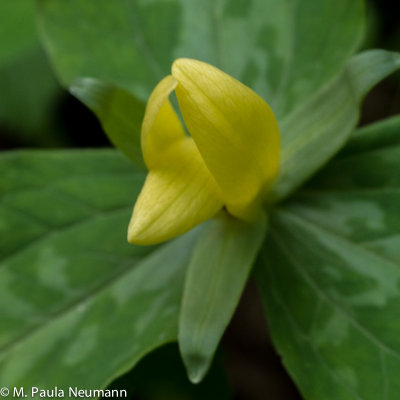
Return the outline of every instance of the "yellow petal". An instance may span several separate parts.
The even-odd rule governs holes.
[[[278,171],[280,148],[279,129],[273,113],[267,103],[249,88],[220,70],[205,63],[189,59],[177,59],[172,66],[172,75],[179,82],[175,89],[185,123],[199,150],[208,168],[213,175],[222,192],[224,202],[231,213],[241,218],[245,218],[249,207],[272,182],[276,178]]]
[[[168,76],[157,85],[150,97],[147,105],[142,128],[142,150],[146,164],[150,171],[135,206],[128,230],[128,241],[137,244],[154,244],[170,239],[183,233],[211,217],[222,208],[218,186],[205,165],[192,139],[186,136],[183,128],[169,101],[168,97],[178,83],[172,76]]]
[[[170,102],[168,97],[177,85],[177,81],[170,75],[162,80],[154,89],[148,101],[142,126],[141,137],[141,143],[144,160],[149,170],[156,168],[168,163],[168,149],[178,142],[183,140],[186,136],[183,128]]]
[[[171,158],[168,168],[157,168],[150,171],[135,206],[128,230],[128,242],[141,245],[154,244],[167,240],[184,233],[213,216],[222,208],[222,202],[219,198],[217,185],[205,165],[192,139],[187,137],[174,146],[174,158]]]

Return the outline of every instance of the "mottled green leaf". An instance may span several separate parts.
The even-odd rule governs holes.
[[[228,214],[222,214],[217,218],[210,221],[199,238],[189,265],[186,277],[179,324],[179,344],[181,353],[191,381],[196,383],[202,380],[210,365],[219,342],[236,308],[263,239],[266,228],[266,220],[265,216],[253,224],[245,223],[229,216]]]
[[[283,115],[295,108],[320,87],[338,73],[348,57],[358,46],[363,33],[364,9],[362,0],[309,0],[305,1],[281,0],[217,0],[171,0],[167,1],[119,0],[68,0],[38,0],[42,25],[48,50],[64,83],[68,85],[77,77],[88,76],[116,84],[131,91],[139,99],[146,99],[152,89],[161,78],[169,73],[172,61],[179,57],[192,57],[218,66],[250,86],[271,103],[277,114]]]
[[[272,190],[271,196],[275,201],[280,200],[288,195],[307,179],[342,147],[349,138],[358,121],[360,103],[366,93],[377,83],[391,73],[400,68],[400,53],[389,52],[382,50],[371,50],[359,54],[350,59],[342,73],[330,84],[323,89],[280,123],[280,128],[282,136],[282,151],[279,176]]]
[[[104,130],[114,145],[119,149],[140,167],[144,170],[145,168],[140,145],[140,134],[142,121],[145,107],[145,103],[137,99],[127,91],[114,85],[108,84],[92,78],[81,78],[74,82],[70,88],[70,92],[84,103],[96,114],[100,121]]]
[[[307,400],[354,400],[397,400],[400,389],[400,324],[398,316],[400,309],[400,117],[358,131],[346,149],[305,187],[288,202],[275,210],[271,216],[270,230],[257,271],[266,306],[269,323],[273,338],[286,366]]]
[[[183,237],[177,241],[161,247],[138,247],[127,244],[126,231],[132,206],[144,180],[143,174],[135,171],[131,163],[114,151],[19,152],[3,154],[0,159],[0,351],[0,380],[3,385],[47,388],[75,386],[82,388],[99,389],[130,368],[145,354],[161,344],[176,339],[179,308],[184,276],[196,232]]]

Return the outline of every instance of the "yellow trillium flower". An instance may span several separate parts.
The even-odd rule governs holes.
[[[164,78],[155,88],[148,101],[142,126],[141,143],[144,160],[149,171],[144,185],[135,205],[128,230],[128,241],[137,244],[155,244],[172,238],[184,233],[213,216],[224,207],[234,216],[243,220],[251,220],[260,212],[265,195],[278,173],[280,146],[279,130],[274,114],[266,102],[249,88],[220,70],[208,64],[190,59],[177,59],[172,66],[172,74]],[[175,91],[184,122],[191,136],[187,135],[169,100],[171,91]]]

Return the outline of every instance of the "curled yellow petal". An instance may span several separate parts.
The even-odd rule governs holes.
[[[217,184],[204,163],[192,138],[187,137],[181,124],[169,100],[168,96],[178,83],[171,75],[161,81],[154,90],[148,102],[142,127],[142,148],[144,159],[149,170],[144,186],[135,205],[128,229],[128,242],[138,244],[154,244],[170,239],[183,233],[213,216],[223,207]]]
[[[184,233],[215,215],[222,207],[222,202],[218,195],[218,188],[213,178],[207,169],[192,139],[186,137],[176,145],[174,152],[175,156],[168,167],[151,170],[148,175],[143,188],[135,205],[128,231],[128,242],[136,244],[155,244],[172,238]]]
[[[246,218],[252,204],[256,204],[260,195],[272,182],[277,177],[279,162],[280,144],[279,129],[274,114],[266,102],[249,88],[220,70],[206,63],[189,59],[177,59],[172,66],[172,75],[178,82],[175,90],[185,123],[203,158],[221,190],[224,202],[231,213],[241,218]]]
[[[168,97],[177,85],[177,81],[170,75],[159,82],[153,91],[148,101],[142,126],[141,135],[141,143],[144,160],[149,170],[160,167],[164,164],[168,163],[167,157],[168,151],[172,146],[185,138],[185,132],[170,102]]]

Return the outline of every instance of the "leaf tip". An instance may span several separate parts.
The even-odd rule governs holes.
[[[192,384],[196,384],[200,383],[204,378],[209,370],[210,364],[210,358],[203,357],[197,354],[192,354],[190,355],[186,355],[184,359],[184,363],[187,371],[188,377]]]

